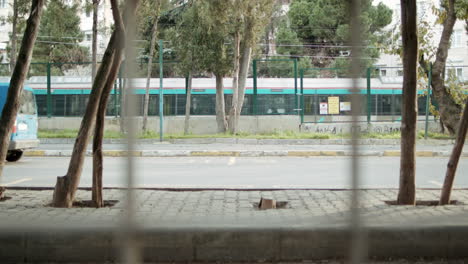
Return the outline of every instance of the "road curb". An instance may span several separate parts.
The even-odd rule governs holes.
[[[345,226],[335,226],[331,225],[308,228],[280,227],[270,227],[256,228],[227,226],[214,228],[198,228],[194,227],[176,228],[147,228],[139,231],[136,236],[143,247],[142,252],[144,262],[259,262],[266,262],[342,259],[348,257],[351,233]],[[116,229],[104,227],[100,229],[68,230],[53,229],[41,232],[22,231],[18,232],[0,232],[0,252],[2,263],[47,262],[115,262],[119,260],[120,242],[121,237],[116,236]],[[460,259],[468,257],[466,246],[466,238],[468,234],[468,226],[417,226],[407,227],[382,226],[366,228],[368,257],[374,259],[425,258]]]
[[[287,157],[327,157],[348,156],[352,156],[352,151],[334,150],[326,150],[328,151],[316,150],[305,151],[299,150],[266,150],[254,151],[250,150],[242,151],[205,150],[196,151],[179,150],[145,150],[141,151],[132,151],[130,156],[139,157]],[[70,157],[73,151],[54,150],[26,150],[23,155],[30,157]],[[398,157],[402,154],[397,150],[386,150],[382,151],[362,151],[357,155],[361,156],[392,157]],[[449,157],[451,153],[450,151],[416,151],[415,155],[418,157]],[[102,152],[105,157],[128,157],[128,151],[122,150],[108,150]],[[86,153],[87,157],[92,155],[92,151],[88,150]],[[462,157],[468,157],[468,152],[463,152]]]

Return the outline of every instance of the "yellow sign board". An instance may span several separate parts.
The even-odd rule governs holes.
[[[328,114],[340,114],[340,101],[338,96],[330,96],[332,97],[328,97]]]

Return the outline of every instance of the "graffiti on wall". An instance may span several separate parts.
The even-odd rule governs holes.
[[[400,124],[372,124],[374,125],[363,124],[350,126],[349,124],[331,124],[327,125],[321,124],[303,124],[300,129],[305,132],[316,133],[338,134],[349,133],[356,130],[362,133],[377,133],[384,134],[398,132],[401,130]]]

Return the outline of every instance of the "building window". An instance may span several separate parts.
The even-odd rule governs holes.
[[[387,70],[382,69],[380,72],[380,76],[384,77],[387,76]]]
[[[8,6],[8,0],[0,0],[0,8],[7,8]]]
[[[403,70],[397,70],[397,76],[403,76]]]
[[[462,30],[457,30],[453,32],[451,39],[451,46],[452,48],[456,48],[463,47],[462,38]]]
[[[91,41],[92,39],[92,34],[86,34],[86,41]]]
[[[457,68],[456,71],[456,76],[459,78],[463,77],[463,68]]]

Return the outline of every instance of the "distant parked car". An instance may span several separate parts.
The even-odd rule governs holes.
[[[20,107],[12,130],[11,137],[6,160],[11,162],[18,161],[22,156],[25,149],[33,148],[39,146],[39,141],[37,136],[38,126],[37,105],[36,107],[35,97],[31,88],[25,86],[20,99]],[[6,101],[9,83],[0,83],[0,111],[2,111]]]

